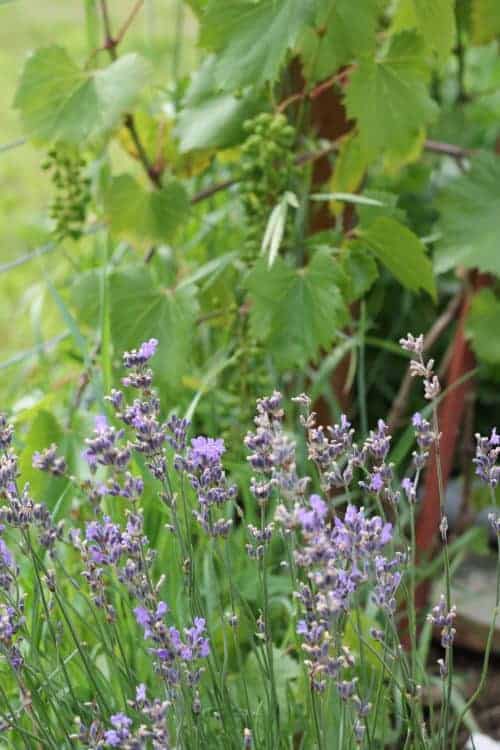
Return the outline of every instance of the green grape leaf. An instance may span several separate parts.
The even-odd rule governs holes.
[[[149,269],[143,265],[134,265],[112,273],[109,280],[111,333],[115,351],[123,351],[135,347],[143,341],[152,337],[158,338],[159,343],[158,350],[152,363],[158,378],[172,388],[177,387],[183,375],[188,372],[193,343],[198,306],[195,286],[186,286],[181,289],[161,287]]]
[[[170,240],[189,212],[189,200],[182,183],[176,180],[169,181],[159,190],[150,191],[144,188],[129,174],[122,174],[111,179],[109,186],[104,195],[104,214],[114,235],[141,241],[165,242]]]
[[[398,31],[408,29],[416,29],[421,35],[426,46],[435,54],[440,67],[445,63],[454,46],[456,33],[455,14],[455,0],[400,0],[393,22],[392,29]]]
[[[215,75],[218,86],[227,92],[250,85],[259,88],[267,82],[275,80],[285,59],[288,50],[294,48],[306,25],[314,23],[317,0],[259,0],[255,3],[248,0],[212,0],[202,21],[202,43],[218,52]]]
[[[489,42],[500,36],[500,3],[496,0],[472,0],[471,16],[472,34],[472,39],[475,44],[484,44]]]
[[[351,76],[345,99],[348,116],[356,120],[361,146],[370,157],[375,157],[380,153],[385,153],[394,160],[406,160],[420,140],[425,127],[437,115],[437,108],[427,92],[426,84],[430,69],[423,53],[423,47],[420,37],[413,32],[403,32],[393,37],[389,48],[381,59],[362,60]]]
[[[328,77],[342,66],[366,56],[370,56],[375,52],[378,8],[378,0],[331,0],[322,7],[316,20],[315,29],[307,28],[300,45],[301,56],[303,61],[305,75],[308,81],[317,81]],[[316,29],[322,30],[320,36]]]
[[[321,347],[327,347],[335,337],[338,329],[347,321],[347,312],[339,289],[337,272],[331,253],[323,248],[315,252],[308,266],[299,269],[288,266],[282,258],[277,258],[270,270],[265,259],[259,260],[247,278],[245,284],[252,302],[250,320],[252,334],[259,340],[266,340],[278,363],[283,366],[303,366],[317,357]]]
[[[359,240],[355,240],[350,243],[348,248],[341,257],[341,267],[347,280],[347,287],[343,295],[349,303],[361,298],[371,287],[379,275],[377,265],[372,255],[363,245]]]
[[[383,263],[402,285],[413,291],[426,290],[433,298],[437,296],[432,264],[426,254],[425,247],[413,232],[395,219],[387,216],[381,216],[371,223],[366,231],[362,232],[361,237],[378,260]]]
[[[472,348],[479,359],[486,363],[496,365],[500,365],[500,337],[497,333],[500,319],[500,301],[491,289],[484,289],[475,295],[472,301],[466,324],[466,333],[471,342]]]
[[[253,90],[237,97],[229,93],[218,93],[215,77],[216,56],[209,56],[193,76],[185,97],[178,119],[176,133],[179,139],[181,153],[196,149],[217,148],[226,148],[234,145],[244,139],[243,123],[258,111],[259,100]]]
[[[329,187],[332,193],[355,193],[359,188],[368,165],[368,161],[359,141],[357,135],[351,133],[342,139],[338,154],[335,163],[335,168],[329,183]],[[340,213],[344,208],[341,203],[334,203],[334,209],[335,213]]]
[[[149,76],[149,65],[138,54],[127,54],[103,69],[88,72],[80,70],[63,47],[53,46],[37,50],[26,62],[19,82],[13,106],[19,110],[25,131],[36,142],[58,141],[79,144],[107,133],[117,126],[125,112],[134,105]]]
[[[444,188],[438,198],[437,204],[441,214],[439,222],[442,238],[435,254],[435,268],[437,273],[444,272],[461,265],[467,268],[477,268],[481,271],[494,273],[500,275],[499,222],[500,210],[500,196],[498,188],[500,181],[500,159],[490,154],[480,154],[471,161],[470,171],[457,177]]]

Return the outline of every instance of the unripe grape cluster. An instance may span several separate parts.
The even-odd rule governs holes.
[[[54,147],[48,152],[47,157],[42,166],[43,170],[50,171],[55,194],[50,206],[50,217],[55,222],[54,235],[56,239],[61,240],[68,238],[76,240],[82,236],[88,209],[91,200],[90,179],[85,175],[86,161],[76,149]]]
[[[247,250],[253,257],[258,251],[271,211],[287,190],[291,190],[298,171],[293,147],[296,137],[296,131],[283,114],[262,113],[245,123],[244,128],[248,136],[242,147],[241,169],[242,201],[248,219]]]

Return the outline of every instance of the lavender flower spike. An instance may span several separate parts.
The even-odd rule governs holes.
[[[500,466],[497,465],[498,456],[500,455],[500,437],[497,433],[496,428],[493,428],[490,438],[483,437],[476,433],[477,448],[476,446],[476,454],[473,462],[476,466],[476,475],[486,484],[494,490],[500,481]]]
[[[143,366],[154,356],[159,342],[156,338],[152,338],[141,344],[138,350],[133,349],[129,352],[125,352],[123,355],[123,363],[126,368],[139,367]]]

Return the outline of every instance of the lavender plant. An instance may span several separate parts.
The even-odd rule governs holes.
[[[231,483],[222,462],[226,448],[222,439],[200,435],[188,440],[189,422],[173,414],[164,421],[149,364],[158,344],[154,338],[124,356],[123,388],[109,393],[107,414],[97,415],[92,435],[86,439],[79,472],[72,472],[54,444],[32,457],[35,468],[66,479],[74,497],[71,518],[57,521],[57,510],[35,499],[20,473],[13,429],[5,417],[0,419],[0,672],[0,731],[7,747],[44,748],[153,748],[157,750],[204,748],[342,748],[453,748],[463,719],[485,682],[494,624],[490,630],[481,684],[459,716],[453,710],[453,648],[456,610],[452,603],[446,515],[442,509],[443,594],[427,615],[431,625],[439,630],[444,656],[427,671],[420,658],[418,618],[413,605],[416,581],[414,526],[420,476],[432,449],[439,455],[438,399],[441,389],[431,361],[424,362],[423,338],[408,336],[401,345],[412,354],[411,372],[422,379],[432,421],[417,413],[412,419],[417,444],[407,476],[399,476],[391,460],[391,437],[382,419],[361,443],[345,415],[333,426],[319,425],[307,394],[296,398],[307,451],[305,470],[285,418],[284,399],[278,391],[258,401],[254,428],[245,439],[251,473],[248,491]],[[477,436],[476,473],[493,491],[500,478],[500,441],[494,429],[489,438]],[[441,714],[430,716],[425,703],[426,689],[435,673],[442,682]],[[500,520],[492,515],[491,524],[499,539]],[[407,652],[401,642],[406,631],[411,647]]]

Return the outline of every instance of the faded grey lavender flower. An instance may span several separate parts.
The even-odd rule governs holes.
[[[148,726],[143,725],[140,730],[141,736],[150,738],[152,744],[153,750],[170,750],[171,747],[167,724],[167,717],[171,704],[169,701],[161,701],[157,699],[152,700],[148,699],[147,694],[146,686],[142,684],[137,687],[135,701],[131,702],[135,709],[141,713],[147,720]]]
[[[500,437],[494,427],[489,438],[483,437],[479,434],[476,434],[476,453],[473,462],[476,466],[476,475],[486,484],[495,489],[500,481],[500,467],[497,463],[500,452]]]
[[[356,689],[357,679],[356,677],[348,681],[344,680],[337,682],[337,687],[340,697],[343,701],[347,701],[354,697]]]
[[[445,680],[448,675],[448,667],[444,659],[441,658],[437,660],[437,665],[438,663],[441,678]]]
[[[422,469],[425,465],[429,456],[429,452],[432,446],[438,443],[440,435],[433,430],[429,421],[424,418],[418,411],[412,416],[412,425],[414,429],[418,450],[414,451],[412,455],[415,466],[417,471]]]
[[[9,591],[18,574],[19,570],[15,562],[12,554],[1,535],[4,530],[4,526],[0,524],[0,587],[5,591]]]
[[[17,457],[14,453],[7,452],[0,456],[0,495],[14,494],[17,492],[15,483],[19,473]]]
[[[352,479],[355,467],[360,465],[361,457],[357,447],[352,440],[354,433],[350,423],[345,415],[341,415],[340,423],[325,428],[317,425],[315,413],[310,411],[310,398],[303,394],[293,400],[303,406],[305,410],[301,417],[301,424],[305,427],[307,436],[308,458],[316,464],[321,479],[322,489],[326,493],[340,487],[347,487]]]
[[[25,621],[23,612],[24,608],[24,600],[21,599],[16,608],[5,603],[0,603],[0,638],[1,650],[13,669],[17,670],[23,665],[23,660],[17,644],[17,636]]]
[[[423,358],[424,340],[422,335],[416,338],[412,336],[409,332],[406,339],[400,339],[400,344],[403,349],[416,355],[416,359],[410,360],[410,373],[412,377],[422,377],[424,386],[424,397],[428,400],[432,401],[438,396],[441,390],[438,378],[434,372],[434,359],[429,359],[426,364]]]
[[[243,734],[243,749],[246,750],[250,750],[253,746],[253,739],[251,730],[247,728],[245,728]]]
[[[314,619],[310,612],[307,619],[301,620],[297,623],[297,633],[303,638],[301,647],[306,656],[304,662],[308,670],[311,688],[316,692],[324,692],[327,686],[327,679],[337,679],[345,662],[342,656],[335,656],[331,655],[332,639],[327,625]]]
[[[427,616],[428,621],[429,621],[441,629],[441,644],[445,649],[450,647],[453,643],[456,630],[453,626],[454,621],[456,617],[456,607],[452,606],[450,610],[447,610],[446,601],[444,595],[441,595],[439,602]]]
[[[249,432],[246,436],[244,442],[250,453],[247,460],[256,474],[251,481],[251,490],[259,505],[265,505],[269,500],[274,488],[278,488],[285,498],[296,498],[301,496],[305,493],[309,479],[299,479],[296,471],[295,442],[289,439],[283,428],[282,395],[276,391],[270,396],[257,400],[257,413],[254,419],[256,427],[255,432]]]
[[[101,483],[97,488],[97,493],[101,496],[107,495],[117,497],[122,497],[134,501],[138,500],[142,494],[144,489],[144,482],[142,477],[134,476],[129,472],[125,472],[124,478],[121,484],[116,477],[112,477]]]
[[[21,494],[17,494],[17,486],[11,487],[12,493],[6,492],[7,504],[0,508],[0,521],[13,527],[22,529],[35,528],[38,534],[38,538],[43,547],[48,550],[51,556],[55,556],[55,543],[62,538],[63,530],[63,522],[54,525],[51,514],[43,503],[34,503],[29,492],[29,485],[26,484]]]
[[[500,537],[500,517],[494,514],[495,513],[492,513],[488,514],[488,519],[490,523],[495,534],[499,537]]]
[[[366,730],[365,725],[358,719],[356,719],[353,725],[353,732],[355,741],[357,745],[361,746],[364,741]]]
[[[32,459],[32,464],[34,468],[47,472],[55,476],[60,476],[64,475],[67,469],[65,458],[57,454],[58,449],[54,442],[51,446],[40,452],[34,452]]]
[[[393,615],[397,608],[396,597],[396,593],[401,581],[402,577],[400,569],[404,563],[404,556],[399,554],[392,561],[380,556],[375,557],[375,573],[376,585],[374,589],[373,596],[375,602],[381,609],[386,610],[389,615]]]
[[[271,523],[260,529],[250,524],[247,527],[250,535],[251,543],[246,545],[246,549],[248,554],[251,559],[256,559],[261,560],[264,556],[266,548],[269,544],[272,538],[274,524]]]
[[[13,426],[9,424],[5,415],[0,412],[0,450],[7,451],[10,447],[12,443],[13,435]]]

